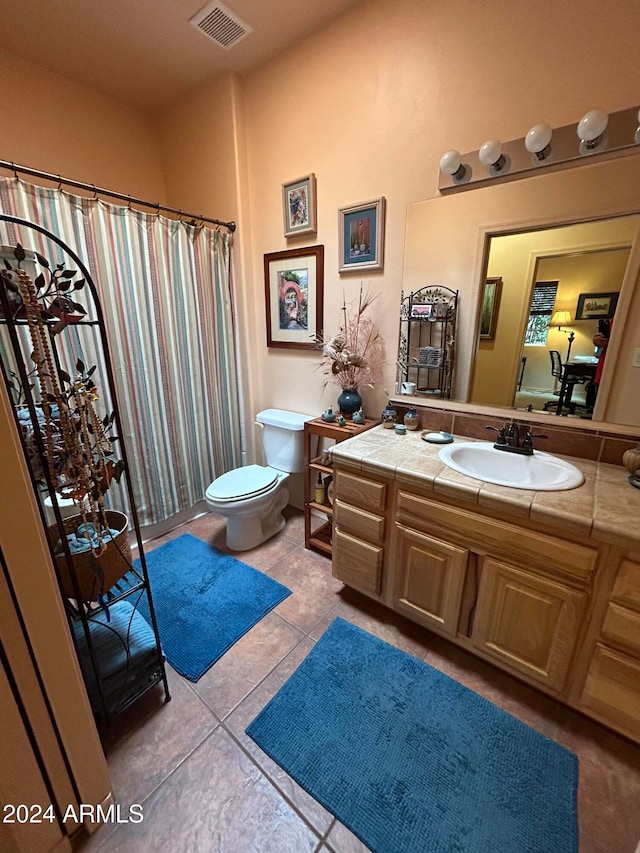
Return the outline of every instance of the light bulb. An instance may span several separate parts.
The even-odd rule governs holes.
[[[479,150],[479,159],[481,163],[487,167],[492,167],[497,170],[501,169],[505,159],[502,155],[502,143],[496,139],[492,139],[483,143]]]
[[[635,133],[634,140],[636,144],[640,144],[640,111],[639,109],[637,118],[638,122],[638,126]]]
[[[539,160],[543,160],[548,156],[552,133],[551,127],[545,123],[540,123],[533,126],[528,132],[525,138],[525,146],[526,150],[535,155]]]
[[[589,112],[584,115],[579,122],[577,128],[577,135],[587,148],[595,148],[599,143],[602,135],[606,129],[608,122],[608,114],[598,108]]]
[[[461,154],[456,150],[449,150],[442,155],[440,162],[440,170],[443,174],[448,175],[458,180],[464,177],[466,170],[461,161]]]

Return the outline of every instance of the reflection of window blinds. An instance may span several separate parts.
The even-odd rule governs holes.
[[[558,286],[558,281],[551,282],[539,282],[535,284],[529,314],[524,344],[528,346],[547,346],[548,324],[553,313]]]
[[[551,282],[539,282],[535,284],[533,296],[530,309],[530,315],[547,315],[551,316],[553,312],[558,286],[558,280]]]

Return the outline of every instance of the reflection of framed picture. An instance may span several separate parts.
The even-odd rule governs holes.
[[[339,209],[339,237],[340,243],[339,272],[357,271],[383,268],[384,236],[385,197],[373,201]]]
[[[614,315],[616,309],[619,293],[614,291],[613,293],[584,293],[579,295],[578,299],[575,320],[584,320],[611,319]]]
[[[316,181],[314,173],[304,177],[282,185],[284,225],[284,233],[286,237],[316,232]]]
[[[483,294],[480,325],[480,339],[494,339],[496,329],[499,307],[502,285],[502,277],[486,278]]]
[[[265,295],[266,303],[267,347],[314,349],[322,331],[324,261],[324,246],[319,245],[272,253],[264,255]]]

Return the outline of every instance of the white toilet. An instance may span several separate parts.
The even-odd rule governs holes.
[[[261,427],[261,436],[267,467],[253,464],[230,471],[215,479],[206,491],[206,501],[210,510],[227,518],[227,546],[234,551],[242,551],[254,548],[283,529],[285,522],[282,512],[289,500],[289,492],[287,484],[289,474],[304,471],[303,429],[306,421],[312,420],[313,416],[275,409],[268,409],[258,413],[256,420]]]

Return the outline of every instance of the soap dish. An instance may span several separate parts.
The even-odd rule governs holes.
[[[433,432],[423,431],[421,435],[422,439],[430,443],[443,444],[447,444],[453,442],[453,435],[447,432],[442,431],[438,432]]]

